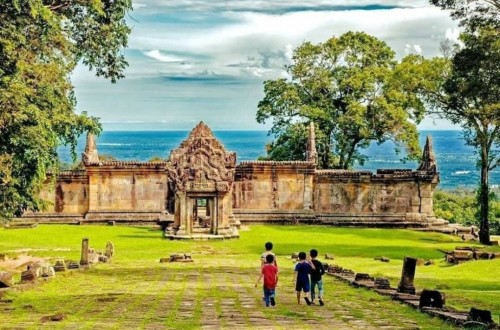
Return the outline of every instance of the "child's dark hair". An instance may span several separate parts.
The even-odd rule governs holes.
[[[273,245],[272,242],[266,242],[265,244],[265,248],[268,252],[269,251],[273,249]]]
[[[306,258],[306,253],[304,252],[300,252],[298,256],[299,258],[299,260],[305,260]]]
[[[312,249],[311,248],[310,253],[311,258],[316,258],[318,255],[318,251],[316,249]]]
[[[274,260],[274,256],[271,254],[267,254],[266,257],[266,262],[268,263],[272,263]]]

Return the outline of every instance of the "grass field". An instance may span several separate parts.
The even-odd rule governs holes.
[[[90,238],[90,246],[103,251],[107,241],[112,240],[115,246],[115,256],[112,264],[100,264],[84,271],[58,273],[56,278],[33,289],[22,292],[10,292],[3,299],[13,300],[11,303],[0,303],[2,318],[0,328],[15,329],[53,327],[73,329],[110,328],[181,329],[230,327],[300,329],[317,328],[356,329],[385,328],[390,329],[446,329],[451,327],[440,320],[432,318],[366,290],[354,289],[329,277],[325,277],[326,307],[297,305],[292,287],[293,263],[287,258],[294,252],[317,248],[322,256],[326,252],[335,255],[335,263],[353,270],[388,277],[393,287],[397,285],[404,255],[435,260],[433,265],[416,267],[416,289],[437,288],[446,294],[447,305],[465,310],[474,307],[492,310],[497,322],[500,309],[500,260],[474,261],[457,265],[449,265],[441,261],[444,256],[436,249],[451,250],[456,246],[465,244],[453,237],[439,234],[414,232],[405,230],[336,228],[313,226],[253,226],[242,229],[240,240],[191,242],[170,241],[163,239],[160,231],[141,227],[129,227],[45,225],[33,229],[11,230],[0,229],[0,252],[13,256],[23,253],[50,258],[58,257],[79,260],[81,238]],[[276,308],[268,309],[262,306],[261,290],[254,288],[260,265],[258,258],[266,241],[274,242],[281,273]],[[191,253],[196,262],[188,264],[169,263],[160,265],[159,259],[176,252]],[[41,317],[63,312],[67,318],[59,323],[42,323]],[[386,264],[372,258],[382,256],[388,257],[392,260]]]

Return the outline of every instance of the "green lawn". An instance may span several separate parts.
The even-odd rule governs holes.
[[[241,229],[240,240],[189,242],[163,240],[160,231],[142,227],[45,225],[32,229],[0,230],[0,253],[21,254],[20,249],[29,249],[28,254],[38,256],[79,260],[81,238],[90,238],[90,246],[103,251],[107,241],[112,240],[115,246],[115,257],[112,264],[101,264],[81,272],[58,273],[56,278],[34,289],[23,292],[12,292],[6,297],[14,301],[6,307],[0,303],[3,322],[2,328],[37,328],[42,325],[39,321],[41,317],[59,312],[65,313],[68,319],[57,325],[69,329],[77,323],[79,328],[197,328],[203,325],[216,327],[255,326],[289,329],[323,327],[364,329],[388,325],[396,328],[447,329],[448,325],[370,292],[352,288],[329,277],[325,280],[327,304],[325,309],[310,309],[296,305],[291,281],[293,264],[288,258],[292,253],[317,248],[322,256],[326,253],[334,254],[336,264],[373,275],[389,277],[392,286],[396,286],[401,272],[402,258],[408,256],[435,260],[434,266],[417,266],[416,289],[437,288],[446,293],[447,305],[467,310],[472,306],[492,310],[497,321],[500,307],[500,260],[470,262],[451,266],[441,261],[443,256],[437,249],[450,250],[459,245],[467,245],[451,236],[402,230],[337,228],[314,226],[269,226],[257,225]],[[258,275],[259,256],[265,242],[270,240],[274,243],[281,274],[277,308],[270,310],[262,307],[259,290],[252,287]],[[191,264],[160,264],[158,260],[175,252],[189,252],[196,261]],[[388,264],[372,259],[380,256],[392,258]]]

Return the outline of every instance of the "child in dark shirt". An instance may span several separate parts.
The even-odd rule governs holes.
[[[295,267],[295,273],[294,278],[295,288],[297,295],[297,301],[299,305],[300,303],[301,290],[306,294],[304,298],[307,304],[307,305],[311,305],[311,300],[309,299],[310,285],[309,275],[311,271],[315,269],[311,261],[306,260],[306,252],[299,252],[299,261]]]
[[[278,269],[274,263],[274,257],[271,253],[265,256],[267,262],[262,266],[260,275],[255,286],[256,288],[263,277],[264,291],[264,298],[266,306],[267,307],[271,306],[275,306],[275,291],[278,280]]]
[[[324,292],[323,287],[322,276],[325,272],[323,265],[318,259],[317,261],[318,251],[315,249],[311,249],[310,252],[311,261],[315,269],[311,271],[310,275],[311,277],[311,302],[314,303],[315,297],[315,289],[317,285],[318,291],[318,300],[320,305],[322,306],[324,305],[323,298]]]

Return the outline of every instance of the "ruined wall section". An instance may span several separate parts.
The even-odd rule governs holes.
[[[376,174],[366,171],[324,170],[318,171],[315,179],[314,200],[314,209],[318,216],[325,218],[332,214],[337,218],[342,216],[349,221],[355,221],[351,218],[358,217],[360,221],[387,221],[391,220],[406,221],[424,221],[433,216],[432,207],[432,194],[437,181],[436,174],[423,171],[401,170],[378,170]]]
[[[59,173],[56,180],[50,172],[47,176],[47,180],[44,184],[39,196],[42,199],[46,202],[46,210],[42,212],[27,212],[17,221],[32,221],[46,223],[76,223],[84,217],[88,210],[88,177],[85,171],[64,171]]]
[[[60,173],[55,183],[53,183],[50,175],[40,194],[40,198],[48,202],[47,206],[46,213],[61,213],[75,215],[84,215],[88,210],[88,177],[84,171],[65,171]]]
[[[234,207],[242,209],[287,210],[297,210],[312,209],[312,201],[311,196],[314,173],[314,165],[307,162],[280,162],[256,161],[254,162],[242,162],[236,169],[234,193]]]
[[[89,179],[89,201],[88,212],[85,218],[89,220],[100,220],[116,218],[122,220],[131,220],[143,216],[145,220],[165,212],[168,194],[167,176],[165,170],[165,162],[153,162],[147,163],[131,161],[127,162],[109,162],[87,165],[86,169]]]
[[[313,184],[315,164],[311,162],[295,161],[284,162],[272,161],[253,161],[243,162],[237,166],[236,170],[233,194],[233,205],[235,216],[244,222],[281,221],[286,221],[298,217],[313,217]]]

